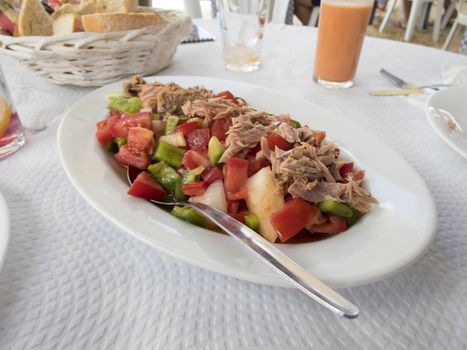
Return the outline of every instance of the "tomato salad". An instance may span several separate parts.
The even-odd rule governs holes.
[[[109,97],[108,116],[97,124],[96,138],[123,165],[134,167],[141,170],[127,194],[149,200],[162,200],[168,195],[180,200],[205,203],[229,214],[258,232],[271,242],[286,242],[296,236],[331,235],[344,232],[377,202],[362,186],[365,174],[363,170],[356,170],[353,163],[339,158],[339,148],[325,137],[325,132],[302,126],[288,115],[274,115],[249,107],[243,99],[237,98],[229,91],[215,93],[202,87],[184,88],[174,83],[150,83],[138,76],[124,84],[124,92]],[[176,217],[196,225],[209,228],[211,224],[189,207],[174,207],[171,213]]]

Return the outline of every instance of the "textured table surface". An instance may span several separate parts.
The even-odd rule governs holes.
[[[410,268],[386,280],[340,291],[361,308],[361,316],[355,320],[338,319],[295,290],[256,285],[206,271],[183,263],[147,247],[104,219],[80,197],[66,177],[57,154],[56,137],[57,125],[64,112],[90,89],[58,86],[30,73],[13,60],[1,57],[7,80],[24,123],[31,126],[49,123],[49,129],[29,138],[27,145],[13,156],[0,162],[0,190],[10,207],[11,235],[8,254],[0,278],[0,349],[461,349],[467,347],[467,162],[445,144],[429,126],[422,109],[402,97],[368,97],[368,89],[390,87],[377,71],[383,67],[414,82],[427,83],[441,81],[440,65],[444,63],[467,65],[467,57],[418,46],[369,38],[365,42],[355,87],[347,91],[329,91],[319,88],[311,79],[316,33],[313,28],[295,27],[272,27],[266,32],[263,65],[259,71],[248,74],[237,74],[223,70],[219,42],[181,45],[170,67],[159,73],[167,75],[203,75],[244,81],[280,90],[327,107],[374,133],[401,154],[423,177],[433,194],[438,210],[437,237],[425,256]],[[214,22],[202,22],[207,29],[217,32]]]

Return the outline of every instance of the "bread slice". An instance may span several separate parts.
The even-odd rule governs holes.
[[[67,3],[60,6],[52,15],[53,18],[56,19],[66,14],[84,15],[88,14],[92,14],[98,12],[97,6],[95,1],[91,0],[88,0],[80,4],[75,4]]]
[[[53,20],[49,14],[45,10],[39,0],[23,0],[19,16],[18,21],[17,31],[20,36],[45,36],[52,35],[53,31],[52,24]]]
[[[91,14],[82,16],[82,21],[83,27],[86,32],[109,32],[124,31],[143,28],[147,26],[159,24],[161,21],[159,17],[156,13],[152,12],[150,13],[130,13],[126,14],[120,13]]]
[[[53,35],[62,34],[66,34],[83,31],[83,29],[80,16],[73,14],[65,14],[54,20],[53,25]]]
[[[112,13],[123,13],[136,12],[138,7],[138,0],[96,0],[98,5],[99,12]]]

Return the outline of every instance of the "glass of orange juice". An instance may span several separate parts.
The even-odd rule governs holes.
[[[354,79],[364,38],[368,24],[371,11],[373,4],[373,0],[322,0],[321,3],[318,34],[314,70],[314,80],[319,84],[327,88],[333,88],[338,89],[351,87],[354,83]]]
[[[25,133],[20,121],[17,113],[14,107],[5,82],[3,72],[0,65],[0,159],[5,157],[13,153],[25,144]]]
[[[260,56],[263,37],[263,31],[267,16],[269,7],[269,0],[217,0],[218,15],[219,19],[222,48],[225,68],[229,70],[243,72],[249,72],[257,70],[260,65]]]

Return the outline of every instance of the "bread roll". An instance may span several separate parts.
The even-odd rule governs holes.
[[[53,25],[53,35],[61,34],[65,34],[84,31],[81,22],[80,16],[73,14],[66,14],[54,20]]]
[[[18,20],[17,27],[18,34],[21,36],[45,36],[52,35],[53,32],[52,25],[53,20],[49,14],[45,10],[39,0],[23,0]]]
[[[98,12],[98,9],[95,0],[88,0],[80,4],[75,4],[67,3],[60,6],[52,15],[53,18],[56,19],[66,14],[84,15],[88,14],[92,14]]]
[[[126,14],[120,13],[113,13],[97,14],[85,15],[81,18],[84,30],[87,32],[109,32],[124,31],[143,28],[144,27],[152,25],[156,25],[160,23],[160,18],[155,12],[151,12],[149,13],[130,13]]]
[[[123,13],[136,12],[138,7],[138,0],[96,0],[98,5],[98,12],[114,13]]]

